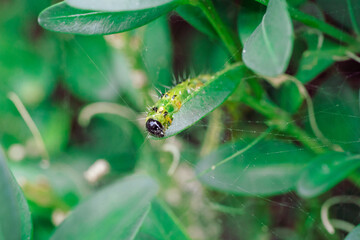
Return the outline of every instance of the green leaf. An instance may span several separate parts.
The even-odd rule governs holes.
[[[360,16],[359,11],[360,5],[360,1],[356,0],[344,0],[340,1],[336,0],[316,0],[317,4],[325,11],[325,13],[332,17],[335,21],[341,24],[347,28],[348,29],[352,29],[358,34],[360,34]]]
[[[305,2],[301,7],[299,10],[320,20],[326,22],[324,14],[317,4],[316,4],[312,2]],[[299,22],[300,26],[298,27],[306,27],[306,25],[302,25],[304,24]],[[314,29],[310,28],[309,28],[310,31]],[[320,31],[319,33],[321,33]]]
[[[139,89],[139,84],[134,84],[137,82],[141,84],[142,78],[137,75],[138,77],[134,78],[134,66],[132,62],[132,58],[125,53],[127,49],[126,47],[122,50],[112,49],[111,53],[112,57],[111,56],[112,62],[112,66],[114,66],[115,75],[118,76],[119,82],[119,90],[123,100],[124,104],[134,109],[143,109],[144,97],[141,93],[141,89]],[[132,34],[129,32],[130,36]]]
[[[339,49],[339,45],[338,45],[333,42],[329,40],[322,40],[323,36],[317,33],[313,32],[307,32],[303,34],[303,36],[307,42],[308,48],[303,54],[300,62],[298,70],[295,76],[297,79],[303,83],[307,83],[314,79],[320,74],[328,68],[334,63],[333,57],[336,52],[336,49]]]
[[[71,125],[71,117],[69,111],[61,108],[50,105],[37,108],[36,110],[31,112],[33,119],[38,127],[44,141],[47,151],[51,153],[53,156],[57,154],[62,152],[68,144],[69,140]]]
[[[7,166],[7,165],[2,151],[0,147],[0,206],[1,204],[0,213],[0,239],[9,240],[19,240],[17,239],[27,240],[31,238],[32,234],[32,227],[31,218],[28,205],[26,200],[20,188],[12,174]]]
[[[208,36],[202,35],[204,34],[199,34],[195,33],[190,40],[189,45],[190,45],[188,53],[190,55],[187,64],[187,68],[190,68],[193,73],[202,73],[206,69],[210,72],[216,72],[221,71],[229,60],[229,55],[225,48],[217,43],[209,40]]]
[[[155,86],[158,89],[162,92],[164,92],[166,86],[171,86],[173,77],[172,76],[172,62],[173,56],[172,52],[173,48],[171,40],[170,31],[169,25],[166,17],[162,17],[151,23],[146,26],[143,38],[142,60],[144,64],[147,71],[147,75],[149,79]]]
[[[310,31],[308,31],[301,35],[305,40],[307,44],[308,48],[302,54],[299,64],[298,69],[295,76],[299,81],[305,84],[313,80],[332,65],[334,62],[334,55],[344,55],[340,51],[339,45],[336,44],[330,40],[326,39],[323,39],[323,35],[321,33]],[[304,101],[303,97],[300,93],[295,83],[291,82],[287,82],[282,84],[278,92],[275,97],[278,101],[280,106],[284,109],[291,113],[296,113]]]
[[[177,134],[194,124],[219,106],[231,95],[247,72],[245,65],[234,65],[222,71],[221,71],[208,81],[202,89],[191,96],[187,101],[183,103],[179,111],[173,115],[173,121],[169,128],[165,131],[165,137],[169,137]]]
[[[0,30],[0,35],[3,36],[0,42],[0,60],[1,64],[0,69],[1,74],[0,89],[1,94],[6,94],[10,91],[14,91],[21,98],[25,105],[35,106],[48,97],[52,92],[55,86],[56,77],[54,76],[50,58],[45,55],[47,55],[46,51],[52,52],[48,55],[53,55],[54,50],[50,44],[46,43],[41,48],[38,46],[33,46],[31,42],[25,38],[20,38],[17,34],[15,38],[9,33]]]
[[[353,229],[346,237],[344,240],[356,240],[360,239],[360,225],[359,225]]]
[[[140,230],[135,239],[167,239],[188,240],[190,239],[186,234],[181,225],[176,218],[168,208],[165,204],[157,200],[154,200],[151,205],[151,209],[148,215],[141,226]]]
[[[291,6],[295,7],[299,7],[300,6],[306,2],[306,0],[287,0],[287,3]]]
[[[87,131],[90,139],[82,144],[81,149],[91,155],[95,159],[105,158],[110,164],[112,172],[124,173],[133,170],[137,161],[140,156],[138,154],[138,150],[143,145],[144,141],[143,131],[133,122],[115,115],[102,114],[97,116],[93,119],[88,127]]]
[[[357,94],[346,82],[343,76],[333,73],[326,81],[325,83],[320,86],[313,100],[314,104],[314,109],[316,120],[320,130],[326,138],[328,138],[332,143],[337,144],[347,151],[358,153],[360,152],[360,129],[359,120],[360,116],[359,101]],[[306,121],[306,125],[310,131],[310,124]]]
[[[74,206],[85,196],[90,192],[90,187],[83,176],[83,174],[94,161],[96,158],[83,156],[79,157],[79,152],[69,151],[56,158],[51,158],[51,163],[50,167],[45,169],[40,167],[38,163],[30,161],[26,159],[20,162],[12,162],[10,166],[16,179],[20,179],[25,180],[24,193],[28,200],[34,203],[41,208],[59,207],[63,209],[69,206]],[[39,181],[39,177],[41,177],[41,181]]]
[[[218,36],[212,25],[210,23],[200,8],[194,6],[188,5],[182,5],[177,8],[176,11],[181,17],[196,29],[214,39],[218,38]]]
[[[327,191],[347,177],[351,172],[360,167],[360,156],[352,156],[342,152],[330,152],[317,157],[316,157],[309,166],[305,169],[300,178],[297,184],[297,191],[301,196],[306,197],[315,197]]]
[[[104,0],[100,1],[96,0],[66,0],[66,3],[73,7],[81,9],[101,11],[114,12],[129,11],[133,11],[145,9],[155,9],[164,5],[169,4],[181,3],[181,0],[150,0],[152,1],[146,0]]]
[[[38,21],[41,26],[51,31],[76,34],[89,35],[109,34],[122,32],[137,28],[146,24],[167,13],[177,6],[173,3],[171,3],[154,8],[136,11],[118,12],[107,12],[83,10],[73,8],[62,2],[49,7],[40,13]]]
[[[310,160],[312,156],[309,152],[294,145],[283,142],[273,140],[260,142],[247,151],[222,165],[212,168],[216,164],[242,149],[247,145],[243,140],[233,143],[224,145],[209,155],[200,160],[196,167],[196,172],[201,182],[207,186],[213,189],[224,192],[238,195],[263,196],[270,196],[285,193],[292,190],[295,186],[301,171]]]
[[[332,55],[324,55],[324,53],[320,50],[321,51],[314,50],[316,51],[308,50],[303,53],[302,59],[301,59],[299,68],[295,76],[295,77],[303,83],[305,83],[309,82],[313,80],[320,74],[326,70],[328,68],[334,63],[334,61],[331,56]]]
[[[251,69],[258,74],[273,77],[283,73],[286,69],[290,59],[293,45],[293,30],[291,20],[287,10],[286,2],[283,0],[270,0],[265,14],[261,23],[247,40],[244,47],[243,56],[244,63]]]
[[[297,86],[294,82],[288,81],[282,84],[276,93],[276,97],[278,101],[281,108],[291,113],[296,113],[303,101],[303,98],[299,91]]]
[[[64,51],[60,53],[64,62],[64,80],[67,87],[73,94],[81,99],[89,101],[115,101],[119,96],[119,92],[118,90],[120,83],[119,77],[114,74],[116,66],[114,66],[111,57],[111,50],[106,43],[102,36],[97,36],[87,37],[81,36],[75,36],[64,42]]]
[[[78,206],[71,214],[57,229],[51,239],[85,239],[89,240],[106,239],[133,239],[150,210],[150,204],[158,191],[158,186],[156,182],[149,177],[141,175],[133,175],[116,182],[95,194],[94,196]]]
[[[256,3],[257,2],[251,1],[245,1],[242,5],[239,12],[238,19],[238,30],[240,38],[241,41],[243,45],[245,44],[247,40],[261,22],[264,15],[266,9],[264,5]]]

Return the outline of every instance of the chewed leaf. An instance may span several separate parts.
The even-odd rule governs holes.
[[[118,33],[130,30],[144,25],[169,12],[177,6],[175,3],[170,3],[154,8],[136,11],[118,12],[106,12],[86,10],[77,9],[70,6],[63,2],[62,2],[45,9],[39,16],[39,24],[46,29],[57,32],[77,34],[88,35],[94,35]]]
[[[1,204],[0,213],[0,239],[13,240],[21,239],[26,240],[30,239],[32,234],[32,226],[29,208],[26,200],[23,194],[14,177],[7,166],[2,152],[0,147],[0,206]]]
[[[316,158],[306,169],[302,174],[297,185],[297,191],[301,196],[306,197],[314,197],[319,195],[327,191],[344,179],[348,176],[351,172],[360,167],[360,161],[359,156],[350,156],[345,153],[337,152],[330,152]]]
[[[71,214],[57,229],[52,237],[53,240],[62,239],[86,239],[90,240],[101,239],[113,239],[133,239],[150,211],[151,206],[151,202],[156,196],[158,189],[157,183],[150,177],[142,175],[135,175],[125,178],[101,190],[92,197],[78,206]]]
[[[241,141],[221,146],[219,149],[206,156],[200,160],[196,167],[196,171],[199,178],[202,183],[210,188],[223,192],[240,195],[251,196],[255,195],[264,196],[271,196],[288,192],[294,188],[302,170],[312,158],[312,154],[305,150],[295,145],[279,141],[262,141],[243,153],[224,163],[216,166],[220,162],[246,147],[247,145],[242,139]]]
[[[341,46],[328,39],[322,40],[322,35],[308,31],[308,32],[303,33],[303,37],[307,43],[308,48],[303,54],[299,64],[298,70],[295,76],[297,79],[303,83],[306,83],[314,79],[321,73],[331,66],[334,62],[333,56],[337,55],[336,51],[341,49]],[[343,54],[338,53],[340,57]]]
[[[291,55],[293,44],[293,30],[291,20],[284,0],[270,0],[265,14],[260,24],[246,41],[243,52],[243,59],[245,64],[256,73],[267,76],[276,76],[284,72],[288,65]]]
[[[102,11],[112,12],[129,11],[133,11],[152,8],[154,9],[170,3],[178,3],[182,1],[176,0],[101,0],[103,1],[95,0],[66,0],[66,3],[76,8],[89,10]]]
[[[248,71],[244,65],[232,65],[232,66],[220,72],[209,80],[196,92],[186,99],[186,102],[181,103],[181,109],[173,115],[173,120],[170,126],[165,132],[165,138],[175,135],[181,132],[196,123],[223,103],[232,93],[247,73]]]

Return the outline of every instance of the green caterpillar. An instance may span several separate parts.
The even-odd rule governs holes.
[[[207,75],[203,75],[196,78],[186,80],[172,88],[172,89],[162,95],[158,102],[152,107],[150,109],[147,115],[146,120],[146,129],[152,136],[160,138],[164,137],[166,131],[172,123],[174,114],[179,111],[181,107],[195,92],[199,91],[210,78],[211,77]]]

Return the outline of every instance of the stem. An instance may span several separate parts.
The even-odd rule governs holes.
[[[348,51],[346,52],[346,56],[347,56],[353,60],[359,63],[360,63],[360,57],[357,56],[357,55],[350,51]]]
[[[306,132],[297,126],[288,114],[281,109],[277,107],[270,103],[263,100],[259,100],[249,95],[245,94],[242,99],[244,103],[252,108],[256,111],[270,119],[267,123],[268,126],[273,127],[278,130],[289,134],[295,138],[299,141],[304,145],[316,153],[323,153],[324,151],[323,147],[314,139],[309,136]]]
[[[336,151],[345,151],[339,146],[333,145],[323,134],[319,128],[317,123],[316,120],[313,102],[308,92],[304,86],[299,80],[292,76],[288,75],[287,74],[287,78],[291,81],[296,84],[297,87],[300,94],[304,97],[307,104],[309,122],[315,136],[325,145],[326,145]]]
[[[232,56],[236,61],[241,62],[241,49],[242,51],[241,45],[239,39],[237,39],[231,31],[224,23],[219,16],[211,0],[194,0],[189,3],[200,8],[206,16],[213,27],[218,34],[221,39]]]
[[[131,109],[122,105],[113,103],[105,102],[96,102],[98,103],[93,103],[86,106],[81,110],[79,115],[78,118],[78,122],[80,125],[85,127],[88,126],[91,120],[95,115],[102,114],[106,114],[117,115],[130,121],[132,121],[138,117],[136,113]]]
[[[360,35],[360,28],[357,22],[353,7],[351,1],[352,0],[347,0],[347,2],[349,14],[351,21],[353,27],[356,34],[359,35]]]
[[[335,229],[329,218],[329,209],[333,206],[339,204],[349,203],[354,204],[360,207],[360,198],[355,196],[336,196],[329,199],[322,205],[321,210],[321,220],[325,228],[330,234],[334,234],[335,233]],[[342,223],[340,226],[344,226]],[[342,231],[345,228],[341,228]]]
[[[50,158],[44,141],[38,128],[24,105],[16,93],[12,92],[8,93],[8,97],[13,103],[29,129],[33,136],[36,144],[42,156],[42,162],[46,168],[50,165]]]
[[[287,9],[292,18],[303,23],[308,26],[321,30],[324,33],[342,42],[344,42],[350,44],[354,44],[357,40],[347,33],[340,30],[331,25],[328,24],[310,15],[304,13],[296,9],[289,6],[288,5]],[[269,0],[254,0],[264,5],[268,5]]]

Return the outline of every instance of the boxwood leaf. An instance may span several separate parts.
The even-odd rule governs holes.
[[[138,149],[142,146],[144,139],[142,130],[138,128],[138,126],[128,119],[116,115],[104,114],[99,114],[94,117],[87,129],[87,131],[90,137],[81,146],[82,151],[86,152],[93,159],[105,158],[109,163],[111,167],[112,173],[121,173],[128,172],[133,170],[138,159],[141,157],[138,153]],[[129,118],[133,119],[136,117],[130,117],[132,113],[130,111]],[[126,161],[121,161],[118,159],[126,159]]]
[[[342,1],[332,0],[316,0],[317,3],[325,12],[327,14],[331,17],[338,23],[342,24],[345,28],[349,29],[353,29],[357,34],[360,34],[360,15],[358,11],[359,11],[360,5],[360,1],[356,0],[346,0]],[[341,14],[338,13],[341,12]]]
[[[247,151],[231,160],[215,168],[213,166],[248,145],[243,140],[233,143],[224,145],[209,155],[200,160],[196,167],[196,171],[201,182],[212,189],[228,193],[240,195],[250,195],[270,196],[285,193],[292,190],[295,186],[301,171],[312,158],[312,154],[294,145],[279,141],[261,141]]]
[[[295,76],[299,80],[304,83],[310,82],[312,80],[328,68],[334,63],[334,61],[331,57],[331,55],[325,55],[326,53],[327,52],[308,50],[306,51],[305,51],[300,62],[300,65],[298,71]]]
[[[87,161],[86,157],[81,156],[81,158],[77,155],[72,154],[71,156],[62,156],[56,159],[52,158],[52,162],[50,167],[45,169],[41,168],[38,163],[32,162],[27,159],[22,162],[11,162],[10,167],[16,179],[25,179],[24,192],[29,202],[34,203],[40,207],[48,207],[59,206],[65,203],[71,206],[76,205],[90,190],[88,183],[81,175],[89,164],[84,162]],[[82,164],[83,164],[84,168],[80,170],[76,168]],[[38,181],[40,175],[42,178],[42,182]],[[38,214],[34,209],[33,213],[34,215]],[[47,194],[40,193],[45,190]],[[69,155],[68,151],[63,155]],[[44,202],[44,196],[48,197]]]
[[[360,239],[360,225],[359,225],[353,229],[346,237],[344,240],[356,240]]]
[[[111,58],[112,56],[111,52],[112,50],[106,43],[102,36],[97,36],[85,37],[83,36],[76,36],[68,40],[64,41],[64,51],[61,52],[64,68],[64,81],[67,87],[73,94],[81,99],[92,101],[115,101],[119,96],[118,88],[120,84],[119,81],[120,76],[115,76],[114,69],[116,68]]]
[[[35,122],[36,123],[43,138],[47,151],[52,153],[54,155],[62,152],[67,145],[69,139],[71,124],[71,116],[69,111],[62,108],[58,108],[51,106],[44,106],[35,110],[37,111],[32,111],[31,114]]]
[[[300,178],[297,184],[297,191],[301,196],[306,197],[314,197],[319,195],[327,191],[344,179],[353,171],[360,166],[360,161],[359,156],[352,156],[342,152],[331,152],[321,155],[314,159],[312,163],[305,169]]]
[[[157,193],[158,189],[158,185],[154,180],[147,176],[141,175],[133,175],[118,181],[95,194],[94,196],[78,206],[71,214],[58,228],[53,234],[52,239],[86,239],[90,240],[94,239],[98,240],[103,239],[134,239],[141,225],[149,212],[151,202]]]
[[[89,10],[104,11],[112,12],[129,11],[134,11],[144,9],[154,9],[162,6],[167,4],[185,2],[181,0],[104,0],[100,1],[96,0],[66,0],[66,3],[76,8]]]
[[[319,45],[319,41],[321,41],[321,36],[315,33],[307,32],[302,35],[306,42],[307,42],[308,48],[303,54],[300,62],[298,70],[295,76],[298,80],[304,83],[310,82],[312,80],[324,71],[334,63],[333,57],[336,53],[336,49],[339,49],[339,45],[338,45],[333,42],[329,40],[325,39],[321,45]]]
[[[156,88],[162,92],[166,91],[164,86],[171,86],[173,77],[172,76],[172,70],[173,48],[171,40],[170,28],[166,17],[161,17],[146,26],[143,35],[143,45],[141,54],[143,63],[144,63],[148,78],[154,84]]]
[[[175,216],[172,213],[165,204],[158,200],[154,200],[151,205],[151,210],[141,226],[140,230],[135,239],[169,239],[186,240],[190,239],[185,232]]]
[[[358,141],[360,137],[360,127],[358,119],[360,118],[359,102],[358,96],[345,80],[343,76],[336,73],[333,73],[319,88],[313,100],[314,102],[314,109],[315,115],[319,128],[326,138],[330,139],[333,143],[341,146],[344,150],[356,153],[360,153],[360,142]],[[310,124],[306,121],[306,125],[310,131]]]
[[[201,32],[205,34],[214,39],[216,39],[218,35],[200,8],[194,6],[188,5],[184,5],[177,8],[176,11],[180,16],[195,28]]]
[[[7,166],[7,165],[2,151],[0,147],[0,206],[1,204],[0,213],[0,239],[9,240],[20,240],[18,239],[26,240],[30,239],[32,234],[32,225],[31,218],[28,205],[26,200],[13,175]]]
[[[224,68],[224,64],[228,62],[229,58],[229,55],[226,49],[222,46],[214,41],[209,41],[209,37],[205,35],[201,34],[196,34],[191,40],[189,44],[189,55],[188,65],[191,66],[193,72],[198,73],[203,72],[205,68],[210,72],[216,72],[220,71]]]
[[[265,14],[260,24],[247,40],[244,46],[243,55],[244,63],[256,73],[267,76],[276,76],[284,72],[288,65],[291,55],[293,44],[293,30],[290,17],[287,11],[286,2],[283,0],[270,0]]]
[[[76,34],[89,35],[109,34],[122,32],[137,28],[146,24],[165,14],[175,8],[177,4],[171,3],[154,8],[136,11],[116,12],[108,12],[85,10],[78,9],[71,7],[65,3],[62,2],[51,6],[40,13],[38,21],[41,26],[51,31]]]
[[[284,110],[288,112],[293,114],[297,112],[303,102],[303,97],[300,93],[298,88],[294,82],[290,81],[286,81],[280,85],[280,87],[273,89],[272,93],[272,97],[277,104]]]
[[[238,30],[241,42],[244,44],[254,31],[261,22],[264,15],[266,9],[263,5],[253,1],[250,2],[246,1],[241,6],[238,17]]]
[[[173,121],[169,128],[165,131],[165,137],[169,137],[177,134],[194,124],[223,103],[228,98],[238,85],[247,72],[245,65],[233,65],[218,73],[208,81],[202,89],[194,94],[183,103],[179,111],[173,115]]]

